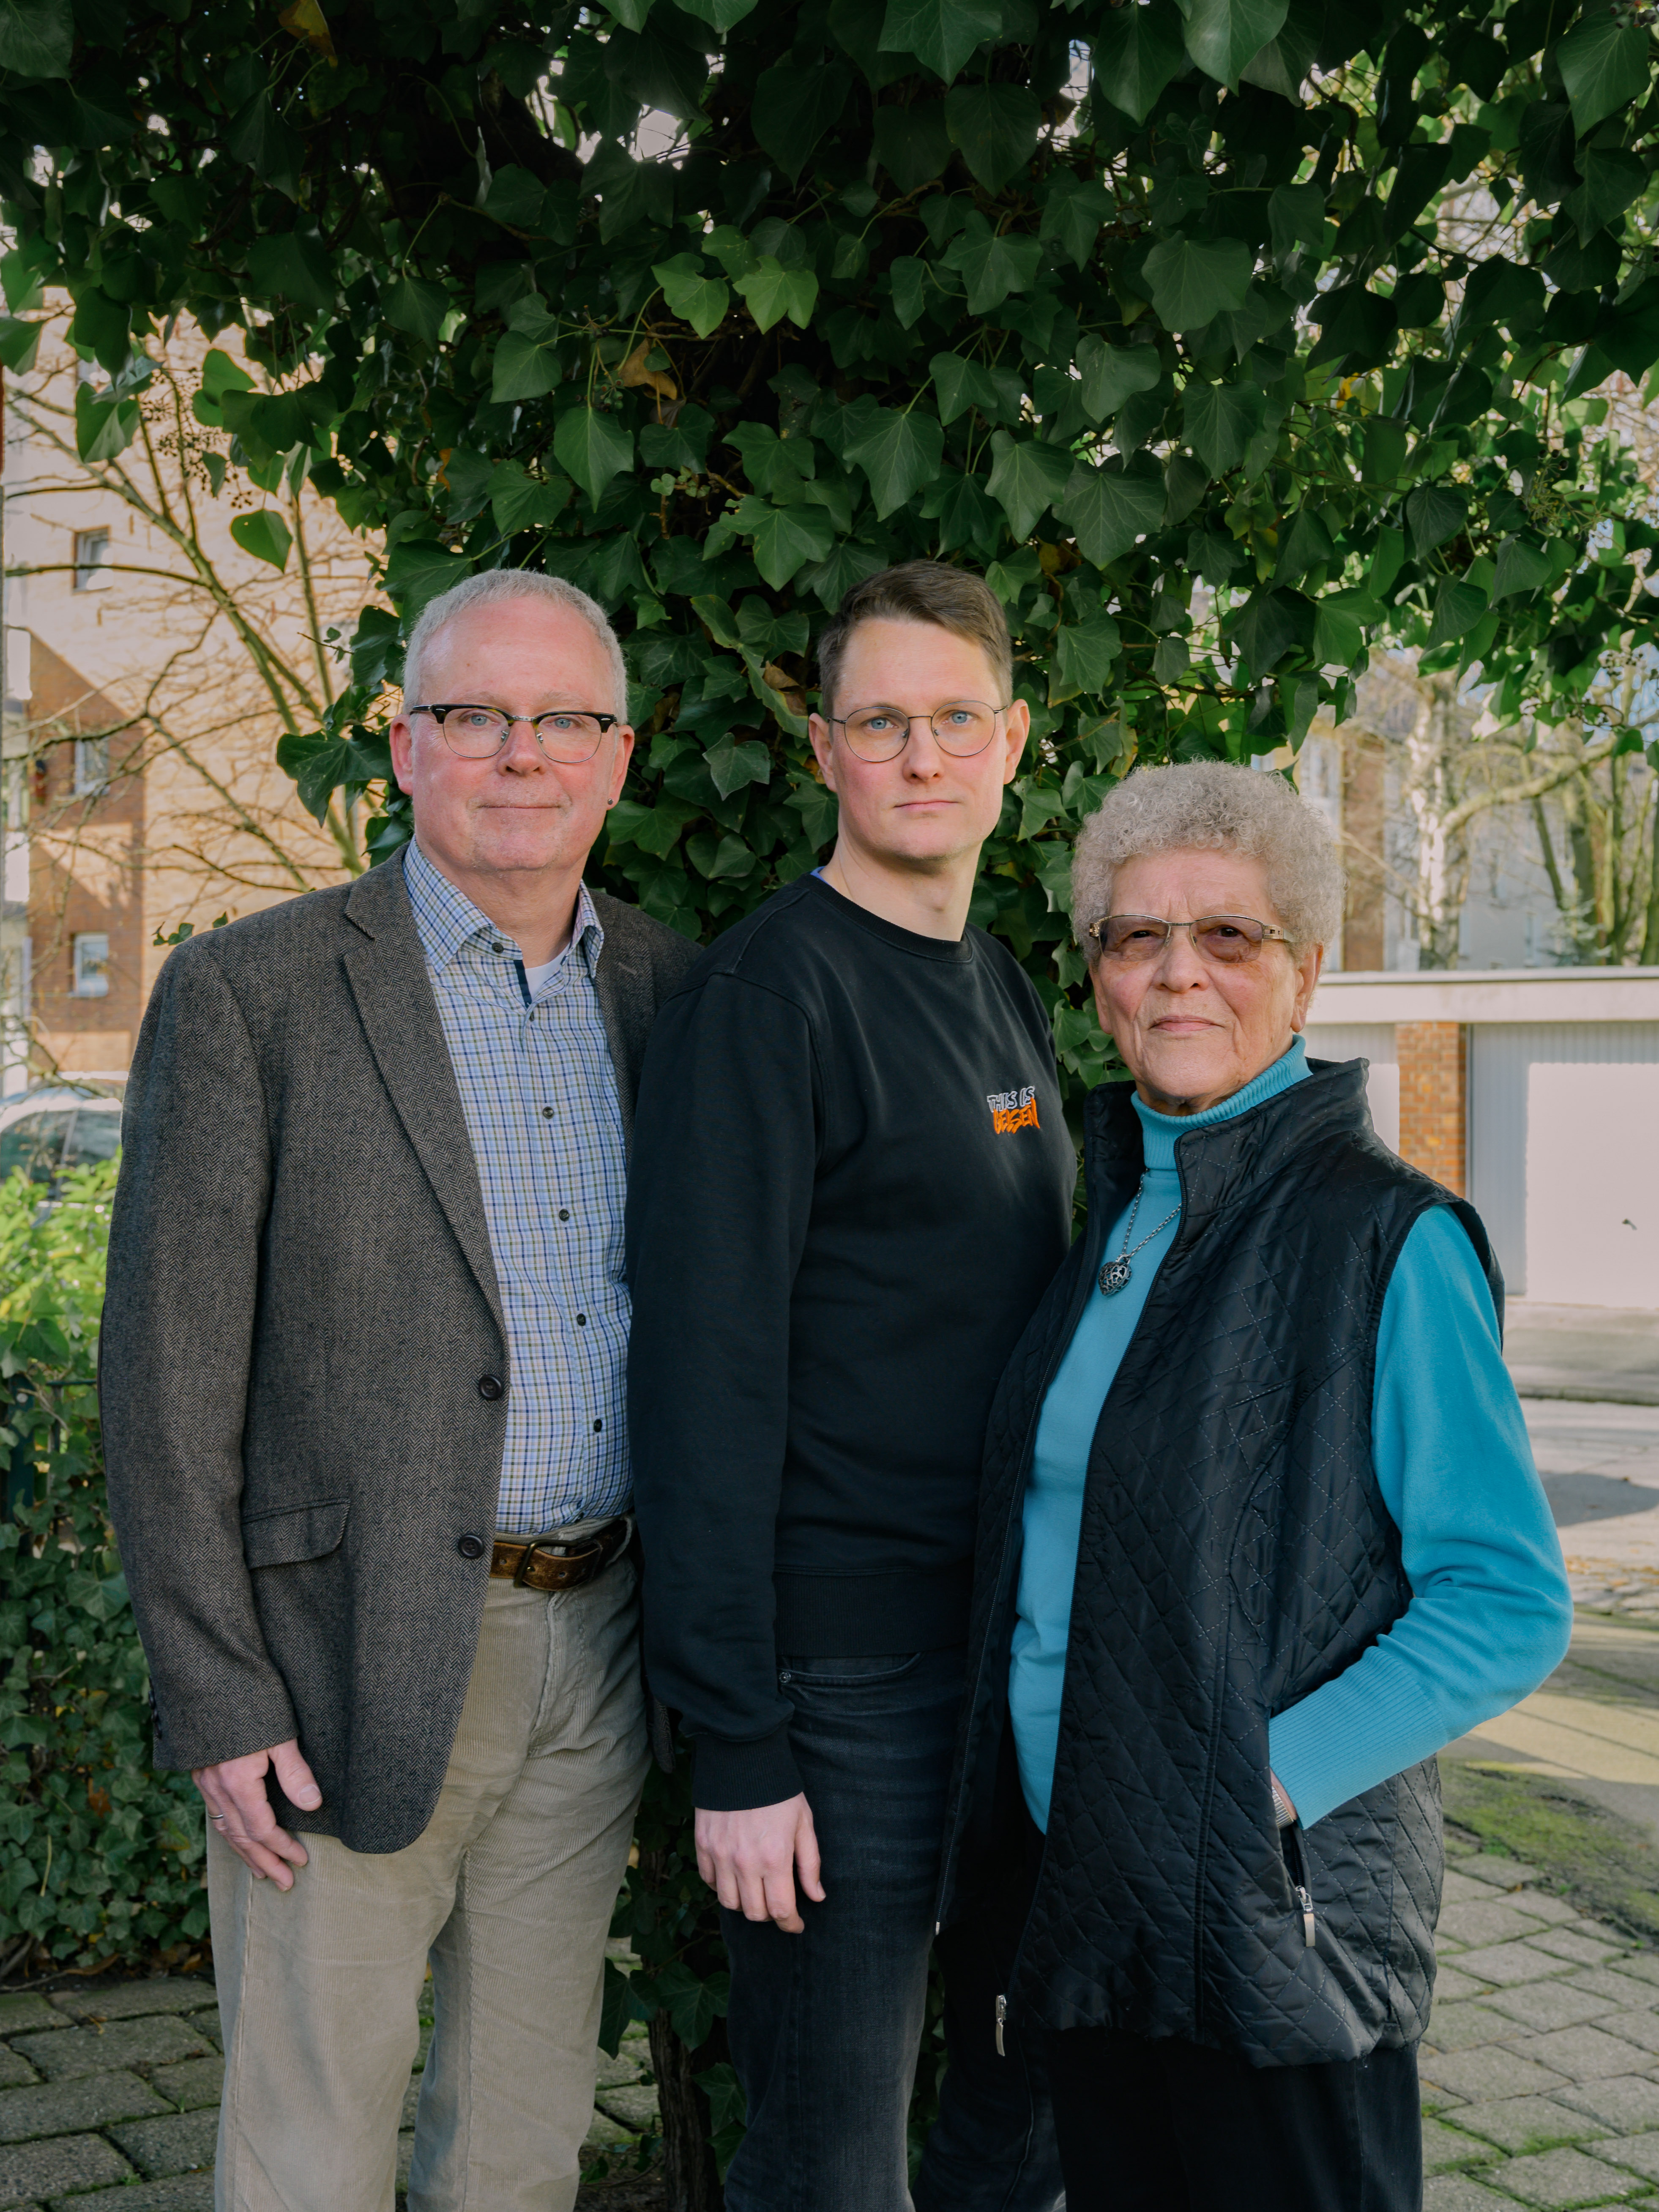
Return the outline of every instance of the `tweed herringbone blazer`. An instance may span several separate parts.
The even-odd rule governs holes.
[[[149,1005],[128,1084],[100,1353],[100,1398],[112,1515],[151,1675],[157,1764],[187,1770],[297,1738],[324,1793],[319,1812],[301,1814],[271,1788],[283,1825],[337,1834],[353,1850],[388,1853],[415,1839],[434,1810],[473,1662],[489,1571],[507,1399],[480,1395],[481,1378],[513,1379],[478,1174],[400,865],[392,864],[186,941],[168,959]],[[696,954],[694,945],[635,908],[595,895],[605,939],[596,979],[627,1133],[650,1022]]]

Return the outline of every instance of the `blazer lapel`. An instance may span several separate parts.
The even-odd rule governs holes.
[[[347,902],[348,940],[342,955],[347,978],[382,1079],[435,1194],[505,1337],[506,1331],[476,1159],[400,866],[396,860],[378,865],[358,879]]]

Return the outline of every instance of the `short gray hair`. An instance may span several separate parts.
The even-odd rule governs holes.
[[[477,606],[518,599],[540,600],[571,610],[589,624],[605,651],[610,666],[615,712],[622,721],[628,719],[627,672],[621,647],[605,612],[595,600],[563,579],[535,570],[492,569],[462,580],[430,601],[420,614],[410,634],[405,654],[404,695],[405,701],[421,703],[422,661],[439,633],[459,616]]]
[[[1074,853],[1072,876],[1073,929],[1079,943],[1094,957],[1098,950],[1085,934],[1089,925],[1109,913],[1115,873],[1131,859],[1184,849],[1237,852],[1262,861],[1273,907],[1295,944],[1331,945],[1341,923],[1346,878],[1326,817],[1277,775],[1211,760],[1136,770],[1108,793],[1099,809],[1084,823]]]

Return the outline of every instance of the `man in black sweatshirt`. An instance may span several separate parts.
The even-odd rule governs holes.
[[[720,938],[659,1014],[642,1073],[628,1220],[628,1273],[633,1292],[629,1415],[652,1685],[694,1738],[698,1864],[719,1894],[732,1960],[730,2042],[748,2101],[748,2132],[726,2182],[731,2212],[907,2212],[906,2114],[921,2031],[945,1798],[963,1681],[976,1491],[986,1418],[1000,1370],[1066,1250],[1075,1170],[1042,1000],[1006,949],[966,922],[979,859],[1030,732],[1000,605],[981,580],[942,563],[913,562],[854,586],[820,640],[821,699],[811,741],[841,810],[833,856]],[[921,2212],[1047,2212],[1060,2186],[1040,2071],[1026,2052],[994,2049],[996,1930],[957,1937],[945,1955],[950,2063],[940,2115],[915,2186]]]

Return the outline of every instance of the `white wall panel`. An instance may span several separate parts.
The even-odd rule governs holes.
[[[1400,1118],[1400,1088],[1395,1030],[1391,1024],[1312,1024],[1306,1028],[1307,1051],[1312,1058],[1337,1061],[1362,1057],[1369,1060],[1368,1097],[1376,1133],[1390,1148],[1398,1149]]]
[[[1480,1024],[1474,1029],[1470,1079],[1471,1196],[1490,1230],[1510,1290],[1535,1300],[1585,1305],[1659,1306],[1659,1151],[1651,1140],[1659,1128],[1659,1022]]]

